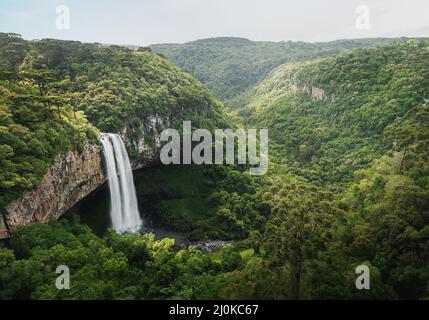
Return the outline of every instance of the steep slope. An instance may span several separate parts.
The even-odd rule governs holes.
[[[280,64],[313,59],[333,55],[349,49],[372,47],[396,40],[392,39],[375,39],[343,40],[324,43],[286,42],[256,42],[241,38],[210,38],[182,44],[160,44],[151,46],[153,52],[162,54],[179,66],[189,71],[212,90],[216,96],[226,102],[253,86],[262,79],[272,70]],[[228,102],[228,106],[235,106],[235,101]]]
[[[98,130],[88,122],[83,112],[79,111],[74,112],[72,108],[61,96],[42,94],[36,84],[35,75],[0,70],[0,164],[0,206],[3,206],[19,196],[23,191],[32,189],[38,185],[42,176],[46,173],[48,164],[59,154],[74,149],[81,149],[86,142],[93,143],[97,141]]]
[[[271,153],[275,158],[275,162],[286,164],[294,172],[318,184],[345,182],[350,181],[355,170],[365,168],[375,159],[379,158],[399,142],[391,128],[394,123],[406,115],[415,112],[420,108],[424,108],[424,99],[429,93],[429,59],[428,42],[411,40],[404,43],[385,46],[373,49],[358,50],[318,61],[298,64],[282,65],[272,72],[269,77],[248,93],[248,104],[237,112],[237,116],[248,126],[266,127],[270,129]]]
[[[347,53],[320,61],[280,66],[265,80],[248,94],[248,105],[237,112],[237,118],[249,127],[264,127],[269,128],[271,161],[281,163],[272,169],[274,183],[269,192],[264,195],[272,207],[272,213],[265,227],[265,234],[259,238],[263,261],[268,264],[259,272],[273,275],[277,280],[270,287],[273,297],[331,299],[415,299],[428,297],[429,260],[429,106],[425,101],[429,94],[429,41],[413,41]],[[356,266],[365,265],[371,270],[371,290],[356,290],[354,286]],[[253,273],[244,271],[241,278],[251,277]],[[305,181],[293,179],[294,175],[303,177]],[[265,288],[261,281],[258,291]]]
[[[25,41],[17,34],[0,34],[0,131],[1,166],[0,171],[0,206],[4,220],[11,222],[15,226],[24,222],[49,220],[49,217],[57,216],[104,181],[102,176],[101,155],[86,155],[87,151],[99,152],[98,143],[99,132],[116,132],[121,134],[126,143],[135,168],[144,166],[156,160],[160,145],[159,135],[163,127],[180,128],[184,119],[192,121],[194,127],[214,128],[226,124],[222,106],[200,82],[165,59],[148,52],[138,52],[126,48],[48,39],[39,41]],[[88,188],[84,187],[86,178],[96,177]],[[64,202],[62,195],[68,192],[72,200]],[[15,204],[10,202],[19,198],[25,192],[29,192]],[[49,211],[44,204],[48,198],[53,201],[48,203]],[[39,194],[35,189],[43,181]],[[94,172],[81,171],[86,168]],[[78,188],[73,196],[74,188]],[[47,180],[45,174],[51,177]],[[61,182],[56,184],[55,179]]]
[[[145,172],[144,187],[137,186],[139,195],[156,204],[157,217],[190,232],[197,238],[217,236],[244,240],[227,246],[218,252],[205,253],[193,247],[178,251],[173,249],[173,240],[154,241],[151,235],[130,234],[120,236],[111,231],[102,240],[91,233],[87,227],[64,221],[50,224],[19,227],[11,237],[11,250],[0,249],[1,297],[9,299],[259,299],[422,299],[429,297],[429,106],[424,103],[429,87],[429,42],[410,41],[368,50],[357,50],[317,61],[280,66],[264,81],[245,95],[245,106],[234,114],[239,121],[250,127],[266,127],[270,129],[271,171],[265,176],[253,177],[237,168],[223,166],[206,168],[194,167],[162,169]],[[145,110],[135,105],[122,114],[114,107],[124,99],[132,102],[125,89],[114,86],[106,97],[102,94],[105,82],[95,78],[81,82],[82,86],[60,88],[59,81],[39,82],[48,75],[25,68],[19,74],[28,78],[14,80],[15,73],[3,72],[5,87],[30,85],[41,102],[29,105],[44,108],[51,119],[65,119],[66,110],[86,110],[93,122],[109,130],[120,131],[130,122],[128,114],[137,119],[139,114],[146,116]],[[97,66],[95,74],[122,81],[114,70],[119,70],[139,83],[129,71],[128,54],[124,54],[125,62],[112,57],[128,51],[120,48],[90,48],[91,55],[84,54],[85,71],[79,69],[79,77],[89,77],[86,72]],[[167,115],[181,120],[181,108],[171,115],[166,111],[143,118],[144,138],[156,136]],[[57,290],[53,285],[56,275],[54,271],[65,256],[73,271],[71,290]],[[370,290],[356,290],[356,267],[363,265],[370,270]],[[199,108],[189,110],[181,104],[187,115],[214,125]],[[15,48],[7,46],[11,61],[18,55],[22,41],[17,39]],[[76,100],[59,105],[58,99],[69,89]],[[133,132],[139,135],[142,131],[126,129],[124,135],[132,145]],[[195,89],[189,97],[191,104],[195,96],[206,97],[203,90]],[[24,112],[13,118],[6,114],[5,118],[21,124]],[[98,85],[97,96],[87,89],[94,82]],[[54,172],[74,173],[66,166],[57,168]],[[98,53],[114,65],[97,62]],[[49,88],[49,99],[37,92]],[[93,109],[87,106],[84,98],[96,105]],[[140,139],[135,149],[136,157],[141,142],[150,143]],[[106,118],[102,111],[106,106],[110,110]],[[167,85],[167,92],[176,92]],[[4,105],[11,106],[10,98]]]

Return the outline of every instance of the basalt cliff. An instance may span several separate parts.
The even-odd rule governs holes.
[[[152,53],[148,49],[134,50],[124,47],[47,39],[26,42],[19,34],[0,33],[0,238],[8,237],[16,226],[37,222],[46,222],[61,216],[71,207],[106,181],[101,150],[96,138],[100,132],[120,134],[126,146],[134,169],[142,168],[157,162],[160,143],[160,132],[165,128],[180,128],[184,120],[192,121],[193,127],[211,129],[223,126],[226,122],[222,106],[204,86],[191,75],[164,58]]]
[[[102,149],[99,145],[87,143],[81,150],[74,150],[57,156],[51,164],[37,189],[26,192],[18,199],[1,209],[0,222],[0,239],[8,238],[13,230],[18,226],[33,223],[45,223],[59,218],[78,202],[106,182]],[[128,147],[138,151],[138,156],[132,159],[132,167],[134,171],[158,163],[159,157],[160,137],[157,128],[163,127],[168,123],[168,119],[152,114],[143,121],[140,129],[155,138],[150,147],[143,138],[136,140],[130,139],[129,131],[126,126],[121,134]]]

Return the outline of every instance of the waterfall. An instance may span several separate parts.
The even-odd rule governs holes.
[[[123,142],[120,136],[116,134],[103,134],[101,139],[108,177],[110,193],[111,205],[110,212],[113,229],[119,233],[139,231],[142,223],[138,209],[137,200],[131,167],[127,152]]]

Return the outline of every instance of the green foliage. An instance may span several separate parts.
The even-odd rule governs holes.
[[[219,102],[213,99],[209,91],[188,73],[184,72],[165,59],[146,51],[137,51],[117,46],[102,46],[98,44],[88,44],[77,42],[46,39],[38,42],[24,42],[26,48],[24,57],[19,63],[5,59],[2,64],[9,64],[7,69],[18,69],[30,73],[34,70],[49,72],[55,81],[51,86],[55,93],[65,95],[70,99],[75,109],[84,111],[90,121],[103,132],[121,132],[125,126],[136,136],[132,137],[138,139],[142,133],[140,120],[153,115],[157,115],[169,118],[171,127],[181,126],[182,119],[191,120],[197,125],[211,128],[216,121],[222,118]],[[5,39],[0,44],[7,48],[18,40],[2,34],[0,40]],[[43,89],[43,84],[38,86]]]
[[[103,238],[96,237],[88,227],[63,220],[45,225],[35,225],[20,227],[13,233],[11,240],[11,249],[0,249],[0,299],[163,299],[198,299],[218,298],[224,281],[224,269],[234,268],[245,263],[234,248],[228,248],[222,255],[223,259],[220,263],[216,262],[207,254],[192,247],[180,250],[174,249],[174,240],[166,239],[155,241],[153,234],[134,234],[118,235],[112,230]],[[58,290],[55,285],[57,275],[55,271],[58,265],[67,265],[70,269],[70,290]]]
[[[238,119],[250,127],[269,128],[271,161],[286,165],[290,172],[301,176],[318,185],[346,183],[351,181],[355,170],[366,168],[372,161],[380,157],[393,147],[395,133],[388,131],[388,126],[422,104],[425,95],[429,86],[429,53],[427,41],[412,41],[370,49],[357,50],[337,56],[309,63],[280,66],[265,80],[251,91],[247,105],[236,112]]]
[[[49,163],[59,154],[69,150],[81,148],[86,141],[93,142],[97,140],[98,131],[90,124],[82,112],[74,112],[71,106],[64,97],[50,94],[47,90],[49,80],[44,72],[33,71],[30,75],[25,73],[9,73],[0,71],[0,80],[0,100],[0,207],[5,205],[19,196],[24,191],[37,187],[42,177],[46,172]],[[39,81],[40,87],[35,83]]]
[[[95,236],[88,227],[64,221],[18,228],[13,232],[10,249],[0,249],[0,299],[389,299],[421,299],[429,296],[429,106],[422,103],[429,93],[429,42],[412,40],[371,49],[360,49],[316,61],[279,66],[262,82],[236,99],[235,119],[249,127],[269,128],[270,132],[270,171],[266,177],[251,177],[243,167],[164,167],[145,171],[145,184],[137,184],[138,197],[155,213],[155,222],[189,233],[192,238],[240,239],[216,252],[205,253],[193,247],[179,250],[169,238],[157,242],[151,234],[116,235],[111,229],[103,239]],[[0,182],[1,200],[6,202],[24,190],[33,188],[55,154],[77,147],[97,133],[84,117],[103,130],[119,131],[124,123],[137,136],[142,133],[141,126],[135,119],[155,114],[168,117],[174,127],[185,117],[210,128],[225,122],[219,105],[202,85],[163,59],[147,51],[50,40],[28,43],[16,36],[0,34],[0,91]],[[241,39],[211,39],[182,45],[155,46],[153,50],[166,51],[181,66],[195,65],[193,72],[225,98],[233,97],[258,81],[276,65],[286,61],[308,60],[358,46],[373,46],[381,40],[346,41],[323,44],[286,43],[255,43]],[[72,269],[71,291],[60,291],[55,288],[55,267],[64,263]],[[356,267],[364,264],[370,268],[371,290],[355,290]],[[236,81],[236,76],[249,79],[248,83]]]
[[[183,119],[192,121],[194,127],[212,128],[225,126],[226,121],[220,103],[213,98],[210,92],[189,73],[184,72],[165,59],[144,50],[136,51],[127,48],[49,39],[38,41],[24,41],[19,35],[0,33],[0,152],[0,207],[6,205],[27,190],[31,190],[39,184],[41,178],[56,155],[81,147],[86,141],[97,142],[98,131],[126,133],[131,155],[136,155],[139,143],[142,139],[151,146],[155,144],[153,135],[161,129],[158,122],[155,128],[149,128],[148,118],[157,117],[166,122],[162,125],[172,128],[181,128]]]
[[[265,226],[265,234],[251,238],[256,251],[265,259],[266,267],[283,287],[273,287],[271,298],[364,299],[419,299],[427,296],[429,254],[428,229],[429,221],[428,160],[429,127],[428,106],[422,104],[429,84],[428,45],[427,41],[411,41],[400,44],[391,45],[369,50],[359,50],[316,62],[281,66],[249,94],[247,106],[237,112],[237,118],[250,126],[269,127],[272,151],[278,164],[271,171],[273,181],[270,192],[264,194],[265,199],[271,201],[272,214]],[[359,291],[354,288],[355,267],[362,264],[369,265],[371,273],[371,291]],[[291,178],[291,173],[301,177]]]
[[[261,230],[270,212],[270,207],[260,196],[257,192],[257,183],[246,173],[241,172],[239,168],[219,166],[184,166],[171,166],[160,168],[150,168],[137,173],[136,188],[139,200],[142,204],[143,212],[149,212],[152,223],[156,226],[163,226],[188,234],[190,239],[242,239],[252,230],[257,229]]]
[[[333,55],[349,49],[372,47],[380,44],[395,41],[395,39],[376,39],[344,40],[325,43],[285,42],[256,42],[241,38],[210,38],[182,44],[166,44],[152,45],[151,48],[154,52],[166,57],[179,66],[190,72],[211,89],[217,97],[223,100],[230,107],[235,107],[237,102],[236,97],[265,78],[268,73],[281,64],[314,59]]]

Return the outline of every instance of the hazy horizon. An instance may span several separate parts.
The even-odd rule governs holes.
[[[156,45],[177,45],[190,43],[198,41],[210,40],[211,39],[231,38],[248,40],[252,42],[264,42],[279,43],[291,41],[294,42],[317,43],[326,43],[338,41],[349,40],[381,39],[394,39],[398,38],[417,39],[424,39],[429,38],[429,36],[425,37],[424,36],[418,37],[409,36],[405,37],[400,36],[396,37],[375,37],[353,38],[342,38],[324,41],[314,41],[292,40],[282,40],[278,41],[262,40],[255,40],[247,38],[234,36],[221,36],[197,39],[184,42],[171,42],[153,43],[146,45],[141,45],[130,43],[108,43],[96,41],[84,41],[77,39],[64,39],[48,37],[34,38],[32,39],[24,37],[22,34],[11,31],[0,31],[0,33],[13,33],[20,34],[24,40],[31,41],[37,41],[47,39],[52,39],[64,41],[75,41],[85,43],[99,43],[103,45],[113,45],[128,47],[148,47]]]
[[[10,0],[0,0],[0,32],[13,32],[21,34],[25,39],[38,39],[49,38],[134,46],[146,46],[154,44],[175,43],[184,43],[202,39],[222,37],[237,37],[251,40],[277,42],[286,41],[323,42],[345,39],[412,37],[429,37],[429,3],[425,0],[411,0],[407,2],[396,0],[373,0],[369,1],[353,0],[333,0],[328,3],[321,0],[302,0],[298,2],[287,0],[237,0],[233,1],[223,0],[146,0],[142,1],[130,0],[116,1],[110,0],[76,1],[66,0],[42,0],[38,1]],[[66,5],[70,14],[70,28],[59,30],[56,23],[59,15],[56,11],[59,5]],[[356,28],[356,21],[363,14],[362,7],[368,10],[368,28]]]

